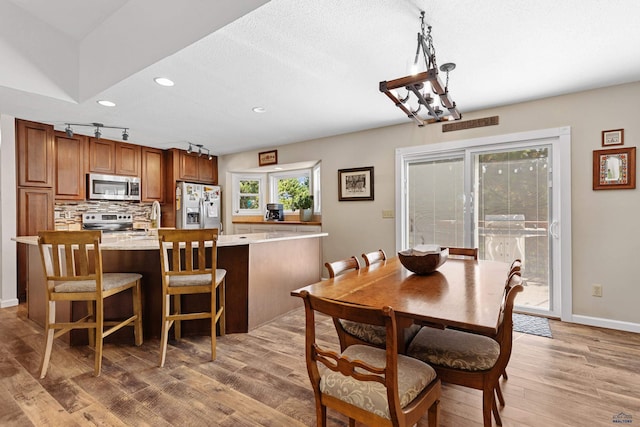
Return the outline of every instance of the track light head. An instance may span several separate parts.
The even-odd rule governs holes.
[[[123,131],[122,135],[122,139],[125,141],[127,141],[129,137],[128,131],[129,130],[125,128]]]
[[[73,137],[73,130],[70,125],[71,124],[67,124],[67,127],[65,129],[66,136],[69,138]]]
[[[213,158],[213,157],[210,153],[208,156],[208,160],[212,160]]]
[[[94,133],[94,135],[96,139],[100,139],[100,138],[102,134],[100,131],[100,127],[96,127],[96,129]]]
[[[193,144],[189,143],[189,146],[187,150],[187,153],[191,154],[193,152],[192,145]]]
[[[201,157],[202,153],[202,149],[200,146],[198,149],[198,157]]]

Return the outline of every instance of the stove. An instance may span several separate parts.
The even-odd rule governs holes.
[[[86,230],[101,230],[106,232],[113,231],[125,231],[132,230],[133,226],[133,215],[119,212],[118,213],[100,212],[85,212],[82,217],[83,219],[82,228]]]

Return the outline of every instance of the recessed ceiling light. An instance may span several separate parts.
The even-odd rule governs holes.
[[[258,106],[253,108],[252,111],[256,113],[262,113],[266,112],[266,108],[264,107]]]
[[[116,105],[114,102],[106,100],[98,100],[97,103],[103,106],[108,107],[115,107]]]
[[[158,77],[153,80],[159,85],[169,87],[174,85],[174,82],[171,80],[167,78],[162,77]]]

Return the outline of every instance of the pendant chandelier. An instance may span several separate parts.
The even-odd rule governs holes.
[[[435,50],[431,33],[431,26],[426,26],[424,20],[425,12],[421,10],[421,31],[417,35],[417,47],[411,75],[393,80],[380,82],[379,89],[400,109],[420,126],[430,123],[452,120],[460,120],[462,116],[451,98],[448,90],[449,78],[449,72],[455,69],[455,63],[446,63],[438,68],[436,61]],[[439,77],[439,71],[446,73],[446,82],[444,86]],[[426,71],[418,72],[421,60],[424,60]],[[405,94],[400,93],[405,90]]]

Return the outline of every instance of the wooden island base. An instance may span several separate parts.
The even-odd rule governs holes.
[[[321,239],[325,234],[307,235],[303,238],[248,240],[246,244],[218,245],[218,267],[227,270],[225,308],[226,333],[245,333],[300,306],[300,300],[289,295],[292,290],[320,280],[322,269],[321,256]],[[131,242],[132,249],[103,247],[103,267],[105,272],[137,272],[142,274],[143,324],[145,338],[160,338],[162,320],[161,311],[162,303],[160,265],[158,249],[145,248],[143,244],[135,248],[135,242]],[[28,310],[29,318],[44,327],[45,305],[45,281],[37,245],[29,243]],[[105,308],[105,318],[118,318],[131,315],[131,298],[129,293],[108,298]],[[86,312],[85,303],[62,304],[58,302],[57,317],[61,319],[80,319]],[[184,335],[208,335],[210,328],[207,319],[183,322],[182,329]],[[208,298],[184,298],[182,302],[183,311],[209,310]],[[106,338],[106,342],[133,342],[133,331],[126,328]],[[66,339],[73,345],[87,344],[87,332],[76,330]],[[299,233],[275,233],[295,235]]]

